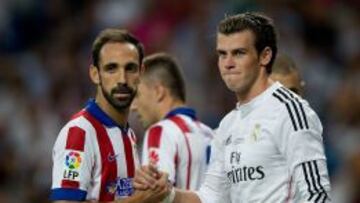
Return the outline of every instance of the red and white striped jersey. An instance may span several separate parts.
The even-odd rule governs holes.
[[[63,127],[59,134],[53,149],[53,170],[52,187],[50,199],[55,200],[85,201],[86,200],[109,201],[130,196],[133,192],[132,179],[134,176],[135,170],[139,165],[139,160],[136,154],[135,133],[128,127],[124,128],[118,125],[100,109],[94,100],[90,100],[85,108],[73,116],[71,120]]]
[[[182,107],[172,110],[164,119],[153,125],[146,131],[143,149],[142,163],[145,165],[151,163],[156,164],[159,169],[168,173],[169,173],[169,178],[176,187],[190,190],[198,189],[202,181],[207,168],[207,164],[209,160],[210,152],[210,143],[213,136],[212,130],[204,124],[197,120],[195,116],[195,111],[189,108]]]

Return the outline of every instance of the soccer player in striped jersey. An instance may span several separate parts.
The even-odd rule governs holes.
[[[228,88],[235,93],[238,102],[235,108],[224,117],[220,124],[213,142],[211,160],[205,179],[199,190],[195,192],[173,189],[167,199],[168,202],[183,203],[223,203],[230,202],[234,203],[247,202],[285,203],[289,202],[300,203],[330,202],[330,186],[323,145],[322,126],[318,117],[307,102],[277,82],[273,82],[269,77],[273,62],[276,56],[277,50],[275,29],[271,19],[258,13],[244,13],[233,16],[228,16],[219,24],[217,38],[218,64],[221,76]],[[136,188],[141,189],[147,188],[150,181],[155,181],[144,171],[138,170],[134,183]],[[148,166],[147,170],[156,171],[154,167]],[[166,184],[160,180],[158,184]],[[166,177],[166,172],[160,175]]]
[[[138,93],[132,107],[137,112],[142,123],[147,130],[145,134],[142,159],[142,164],[147,164],[151,163],[157,166],[160,170],[165,171],[169,174],[169,178],[172,184],[179,188],[186,189],[198,189],[203,179],[209,159],[210,153],[210,142],[213,136],[212,130],[204,124],[198,120],[195,110],[186,106],[185,83],[179,66],[175,58],[168,54],[162,53],[157,53],[144,58],[144,71],[141,76]]]
[[[53,149],[53,179],[50,199],[58,203],[81,202],[112,202],[116,203],[137,202],[153,202],[166,193],[166,188],[157,187],[152,191],[134,192],[132,182],[135,171],[139,164],[136,148],[136,138],[127,121],[130,107],[137,90],[143,56],[143,48],[140,42],[125,30],[111,29],[106,29],[99,34],[93,44],[92,49],[93,62],[89,70],[89,74],[92,81],[96,86],[96,97],[88,102],[85,108],[73,116],[69,122],[63,127],[59,134]]]

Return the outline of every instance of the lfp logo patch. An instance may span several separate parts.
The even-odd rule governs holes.
[[[78,152],[71,151],[67,156],[66,154],[65,164],[68,168],[72,170],[77,169],[79,168],[82,161],[81,156]]]

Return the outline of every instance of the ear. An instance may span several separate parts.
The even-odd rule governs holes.
[[[262,66],[266,66],[270,63],[272,56],[273,52],[272,54],[272,49],[269,47],[265,47],[261,53],[260,56],[260,65]]]
[[[140,69],[140,75],[142,75],[145,71],[145,65],[143,64],[141,64]]]
[[[97,85],[100,84],[100,77],[98,68],[93,65],[90,65],[89,72],[90,79],[91,79],[93,83]]]
[[[159,102],[163,100],[165,99],[163,98],[165,98],[167,94],[167,90],[164,86],[159,83],[154,84],[153,86],[155,93],[156,100]]]

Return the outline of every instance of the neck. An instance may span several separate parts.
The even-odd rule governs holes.
[[[170,111],[176,108],[180,107],[184,107],[185,105],[185,103],[184,102],[177,99],[170,98],[168,99],[163,101],[159,110],[159,115],[160,119],[164,118]]]
[[[101,109],[103,111],[113,120],[118,124],[121,126],[125,127],[127,125],[129,110],[129,108],[127,108],[122,111],[120,111],[114,108],[106,99],[103,95],[102,93],[97,93],[95,100],[98,105]]]
[[[268,74],[264,73],[265,74],[260,74],[260,75],[255,82],[248,90],[248,91],[241,93],[236,93],[236,95],[237,99],[240,104],[248,103],[249,102],[257,96],[264,92],[267,88],[273,84],[273,81],[270,80]]]

